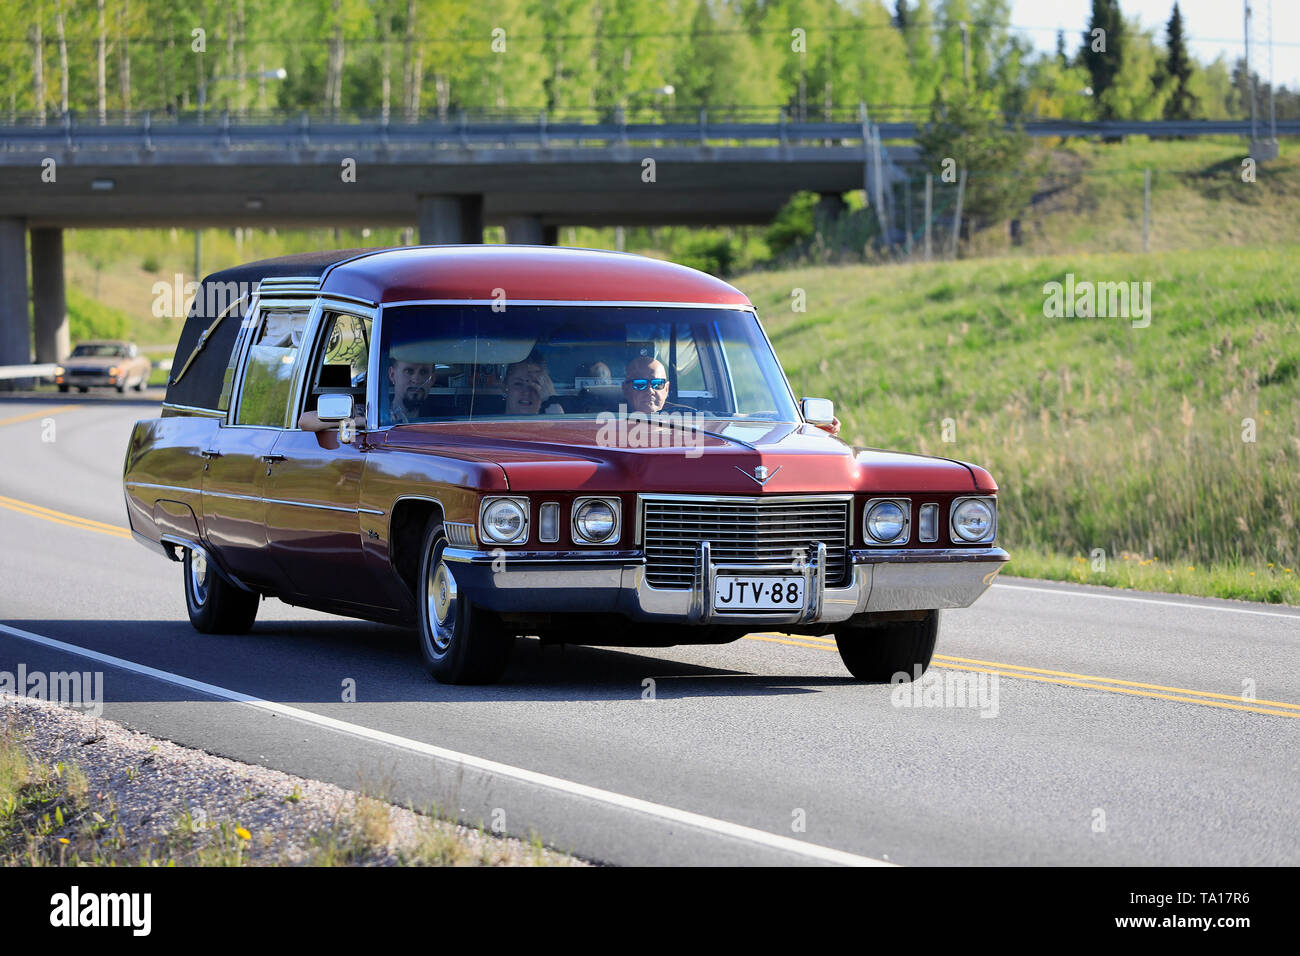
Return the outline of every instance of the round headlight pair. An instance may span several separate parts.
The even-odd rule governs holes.
[[[983,541],[991,537],[994,525],[994,513],[990,503],[980,499],[964,499],[953,508],[951,519],[951,528],[957,538],[969,542]]]
[[[484,507],[481,521],[484,537],[493,543],[514,543],[522,539],[526,534],[528,517],[525,505],[514,499],[502,498],[491,501]]]
[[[874,542],[883,544],[894,543],[906,538],[909,517],[901,502],[891,500],[882,500],[868,506],[865,522],[865,529],[869,538]]]
[[[602,499],[588,499],[577,504],[573,516],[573,527],[575,539],[591,543],[601,543],[617,537],[618,523],[618,515],[612,503]]]

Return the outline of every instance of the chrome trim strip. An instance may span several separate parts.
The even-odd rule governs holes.
[[[569,306],[656,308],[711,309],[748,312],[756,315],[756,308],[752,305],[710,303],[706,302],[670,302],[631,300],[570,300],[548,299],[506,299],[506,305],[551,306]],[[382,302],[381,308],[417,305],[496,305],[500,305],[501,299],[419,299]]]
[[[217,409],[186,405],[164,401],[162,404],[162,409],[175,411],[193,415],[197,417],[207,417],[219,419],[225,419],[227,413]]]
[[[1009,553],[999,547],[981,548],[971,548],[871,550],[851,550],[850,555],[851,562],[856,565],[870,565],[892,563],[957,563],[981,561],[1003,563],[1010,559]]]
[[[265,503],[358,514],[385,515],[385,511],[366,508],[328,505],[284,499],[256,496],[162,484],[130,481],[123,483],[129,488],[147,488],[163,491],[172,491],[245,501],[260,501]]]
[[[520,564],[540,566],[560,564],[577,565],[602,565],[612,563],[623,565],[635,565],[644,564],[644,557],[635,551],[579,551],[575,550],[553,551],[529,551],[505,551],[506,564]],[[449,547],[443,552],[446,560],[477,565],[490,565],[499,560],[499,556],[479,550]]]

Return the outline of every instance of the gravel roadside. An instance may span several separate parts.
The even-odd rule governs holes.
[[[19,745],[33,766],[29,777],[57,783],[71,766],[79,795],[62,826],[37,824],[18,837],[10,832],[4,862],[43,859],[48,862],[134,862],[259,865],[587,865],[576,858],[543,847],[539,840],[529,843],[462,826],[333,785],[231,760],[131,731],[118,724],[40,700],[0,694],[0,738]],[[48,852],[63,847],[65,858]],[[25,851],[12,843],[26,841]]]

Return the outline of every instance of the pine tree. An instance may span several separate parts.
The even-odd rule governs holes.
[[[1181,11],[1176,1],[1166,28],[1166,57],[1162,60],[1154,81],[1159,89],[1172,84],[1172,90],[1164,106],[1163,115],[1165,119],[1174,120],[1190,119],[1196,106],[1196,98],[1189,88],[1192,71],[1192,63],[1186,46]]]
[[[1113,84],[1123,65],[1124,23],[1118,0],[1092,0],[1092,11],[1088,29],[1085,33],[1080,51],[1080,59],[1090,74],[1094,100],[1098,105],[1098,114],[1100,119],[1114,119],[1113,108],[1103,97]]]

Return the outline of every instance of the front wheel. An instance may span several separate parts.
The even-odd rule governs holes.
[[[900,621],[865,627],[845,627],[835,632],[837,648],[846,667],[856,679],[869,682],[892,682],[897,674],[903,675],[902,682],[909,682],[920,677],[930,664],[936,643],[939,623],[939,610],[931,610],[919,621]]]
[[[451,684],[484,684],[498,681],[506,669],[515,640],[493,613],[472,605],[467,596],[459,592],[453,566],[442,558],[448,543],[440,523],[434,522],[426,533],[419,576],[418,599],[418,634],[421,653],[430,674],[440,682]]]
[[[191,623],[201,633],[242,634],[250,630],[255,620],[260,599],[259,594],[242,590],[223,579],[211,565],[205,554],[187,549],[183,560],[187,609]]]

